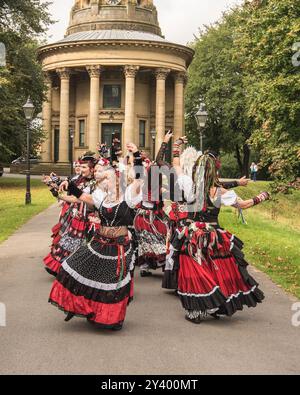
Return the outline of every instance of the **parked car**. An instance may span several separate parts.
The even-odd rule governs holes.
[[[2,165],[0,163],[0,177],[2,177],[4,172],[4,169]]]
[[[26,164],[27,162],[27,158],[24,157],[20,157],[18,158],[14,160],[13,160],[11,164],[14,165],[19,165]],[[38,162],[38,158],[33,156],[31,156],[30,159],[30,163],[33,164],[37,164]]]

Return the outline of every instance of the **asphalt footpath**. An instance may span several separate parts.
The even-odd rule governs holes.
[[[120,333],[94,329],[83,319],[75,318],[68,323],[64,322],[64,314],[47,302],[53,279],[44,270],[42,260],[49,250],[50,240],[50,227],[56,223],[58,216],[58,207],[54,205],[31,220],[0,246],[0,313],[0,374],[161,374],[165,375],[176,374],[300,374],[300,325],[300,315],[292,308],[300,310],[297,299],[287,294],[277,286],[265,275],[251,268],[252,275],[259,281],[266,296],[266,301],[255,309],[247,309],[231,318],[223,318],[220,322],[209,318],[198,327],[186,321],[179,301],[174,294],[161,288],[162,274],[158,272],[151,278],[140,278],[136,271],[135,301],[129,306],[124,329]],[[6,320],[2,317],[5,309]]]

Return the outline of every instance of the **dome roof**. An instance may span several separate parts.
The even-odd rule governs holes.
[[[123,30],[119,30],[113,29],[115,30],[102,30],[90,31],[78,32],[67,36],[63,39],[57,42],[57,44],[72,42],[91,41],[98,40],[102,41],[115,40],[126,40],[143,41],[162,42],[166,43],[169,42],[162,37],[152,33],[143,32],[139,31]]]

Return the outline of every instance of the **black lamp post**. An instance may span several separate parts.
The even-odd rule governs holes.
[[[73,155],[74,139],[74,129],[72,128],[71,127],[69,131],[70,137],[70,157],[71,172],[70,174],[72,178],[74,170],[73,167]]]
[[[150,132],[153,144],[153,162],[155,159],[155,147],[156,149],[155,145],[157,133],[156,130],[152,129]]]
[[[31,204],[31,199],[30,178],[30,125],[34,114],[35,108],[29,96],[28,99],[26,103],[23,107],[24,112],[27,123],[27,161],[26,182],[26,194],[25,203],[26,205]]]
[[[206,125],[208,118],[208,113],[207,113],[205,104],[201,102],[199,108],[198,112],[195,114],[195,118],[197,123],[200,134],[200,148],[203,153],[203,139],[204,135],[203,131]]]

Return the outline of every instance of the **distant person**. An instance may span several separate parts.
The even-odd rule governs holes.
[[[255,182],[257,181],[258,165],[254,162],[253,161],[250,168],[251,174],[251,179]]]

